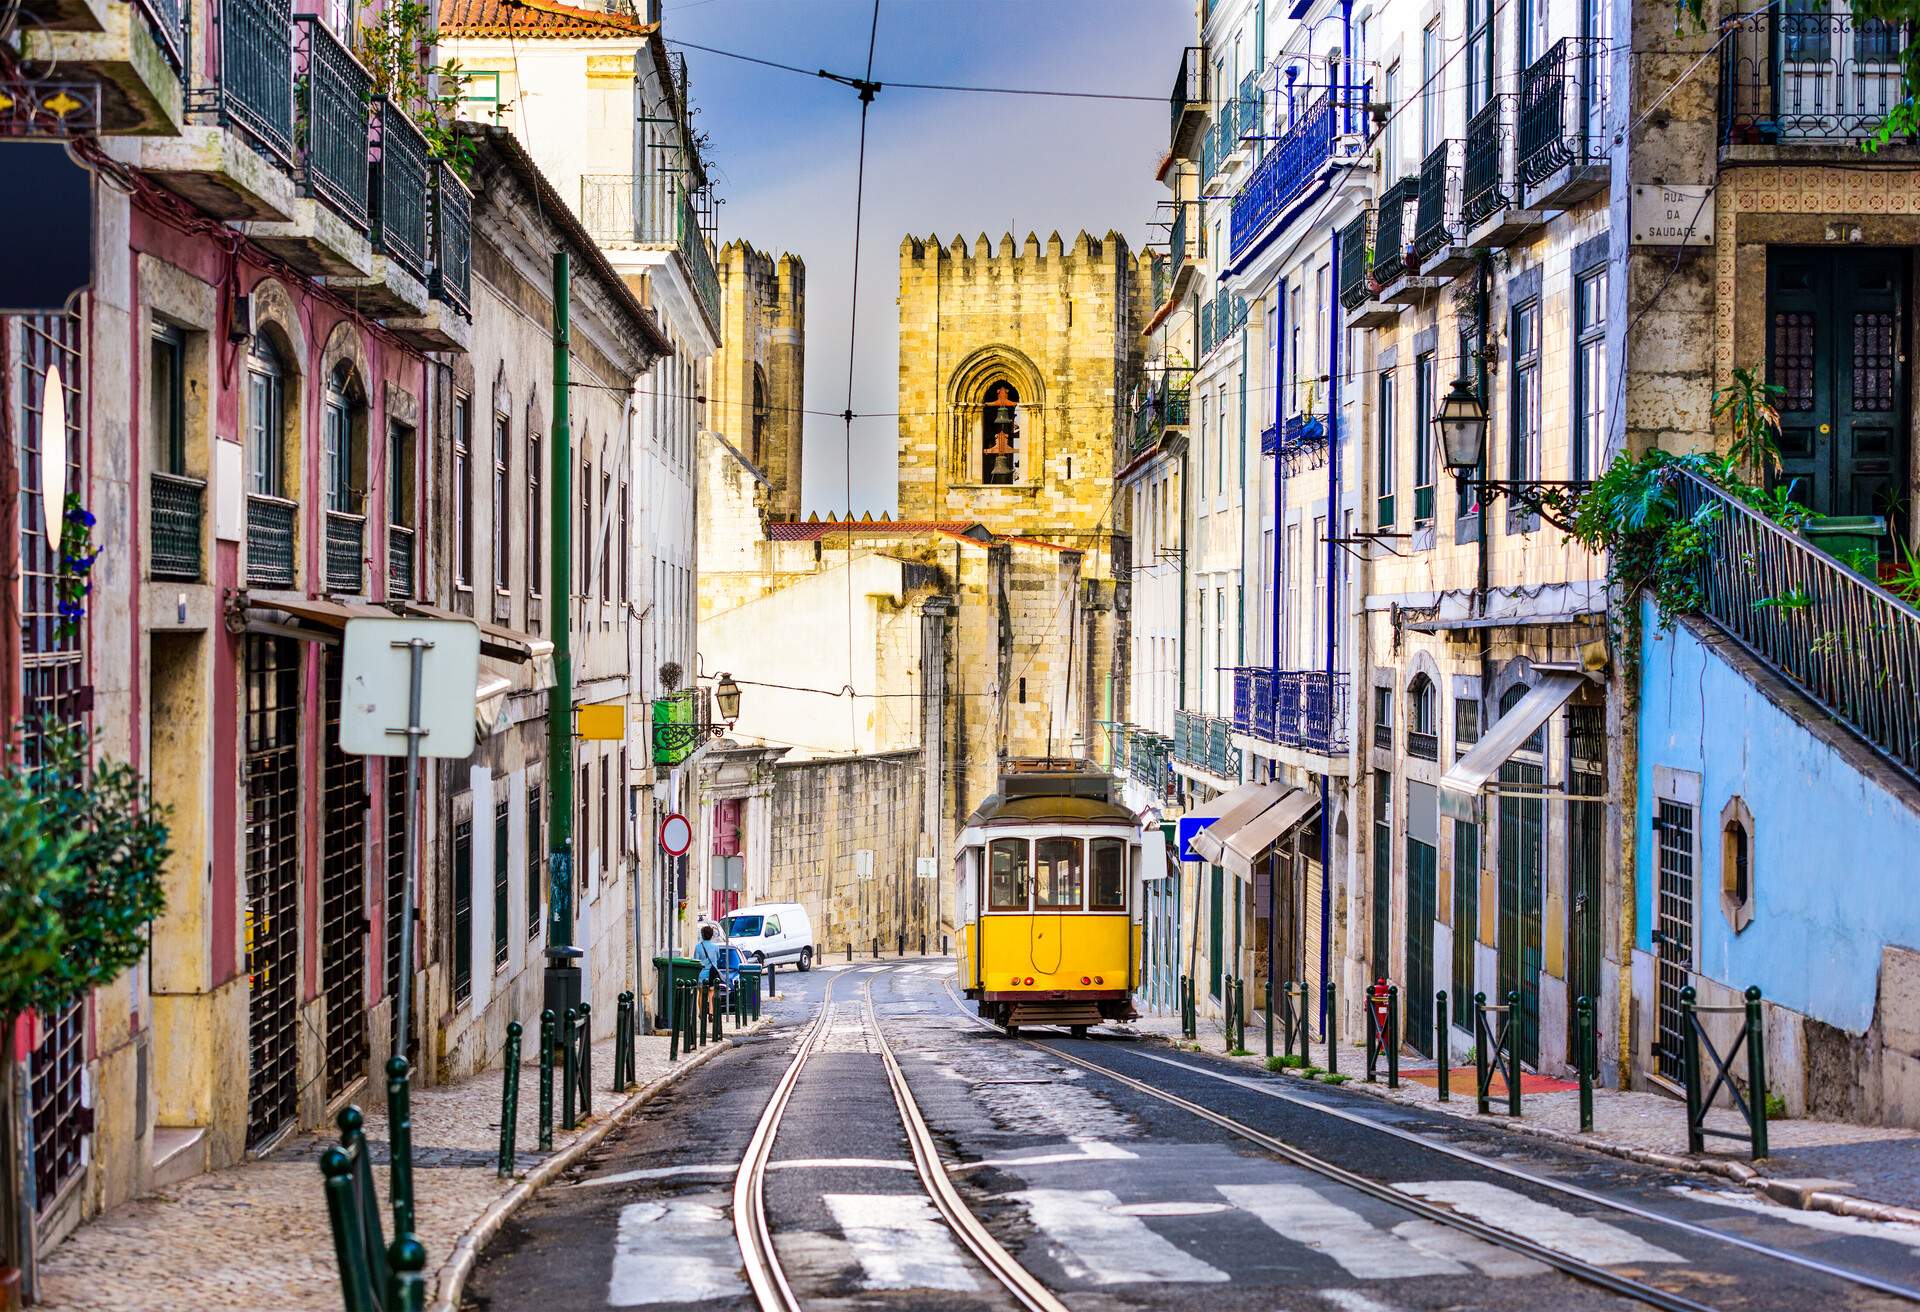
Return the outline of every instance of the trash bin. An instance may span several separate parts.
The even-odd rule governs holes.
[[[1888,535],[1885,517],[1869,516],[1827,516],[1811,520],[1802,527],[1801,533],[1818,548],[1859,572],[1871,578],[1876,576],[1881,545]]]
[[[694,959],[685,957],[670,957],[662,955],[653,957],[656,974],[654,1029],[664,1032],[669,1026],[668,1009],[672,986],[676,982],[692,985],[698,981],[700,966]]]

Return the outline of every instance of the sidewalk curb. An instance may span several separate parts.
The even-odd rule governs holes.
[[[1536,1124],[1502,1118],[1457,1117],[1439,1113],[1464,1122],[1591,1151],[1661,1169],[1724,1179],[1749,1189],[1788,1209],[1824,1212],[1866,1220],[1920,1225],[1920,1210],[1820,1190],[1807,1193],[1801,1203],[1784,1200],[1766,1187],[1771,1179],[1746,1162],[1694,1157],[1632,1147]],[[1417,1103],[1396,1099],[1382,1085],[1369,1085],[1357,1076],[1342,1086],[1325,1086],[1361,1093],[1398,1106],[1419,1107]],[[1147,1033],[1142,1037],[1180,1049],[1185,1041]]]
[[[710,1044],[663,1075],[632,1093],[572,1142],[532,1168],[512,1188],[492,1202],[479,1218],[460,1235],[448,1256],[435,1273],[435,1291],[427,1312],[457,1312],[466,1282],[484,1246],[537,1191],[595,1147],[634,1112],[678,1080],[731,1046],[731,1034],[719,1044]],[[765,1018],[733,1034],[753,1033],[771,1021]]]

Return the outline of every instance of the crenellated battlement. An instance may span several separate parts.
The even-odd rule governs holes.
[[[937,268],[943,275],[954,271],[965,277],[1015,276],[1026,279],[1061,277],[1072,271],[1109,267],[1113,253],[1127,249],[1123,237],[1111,230],[1101,238],[1082,230],[1069,246],[1055,230],[1043,243],[1032,230],[1019,240],[1011,231],[1000,234],[997,244],[982,232],[970,242],[959,233],[944,242],[937,234],[905,236],[900,247],[902,275]]]

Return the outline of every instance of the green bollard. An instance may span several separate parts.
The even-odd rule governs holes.
[[[771,998],[777,998],[777,963],[769,963],[766,977],[767,983],[767,996]]]
[[[1388,1089],[1399,1088],[1399,1057],[1400,1035],[1399,994],[1397,985],[1389,985],[1387,1004],[1387,1017],[1386,1032],[1382,1037],[1387,1049]]]
[[[1264,1048],[1266,1058],[1270,1061],[1274,1057],[1273,1038],[1273,986],[1270,978],[1263,983],[1265,1021]]]
[[[1749,1103],[1752,1111],[1751,1130],[1752,1159],[1757,1160],[1769,1155],[1767,1116],[1767,1083],[1764,1044],[1764,1024],[1761,1006],[1761,991],[1756,984],[1745,991],[1749,1086]]]
[[[1507,996],[1508,1009],[1507,1014],[1508,1090],[1509,1114],[1517,1119],[1521,1114],[1521,1087],[1518,1054],[1521,1020],[1519,992],[1511,989]]]
[[[383,1312],[424,1312],[427,1300],[427,1280],[424,1274],[426,1253],[423,1245],[410,1233],[396,1238],[388,1249],[389,1279],[388,1297]]]
[[[1448,995],[1445,989],[1436,993],[1435,1012],[1435,1023],[1437,1066],[1437,1100],[1443,1102],[1450,1101],[1449,1082],[1449,1064]]]
[[[320,1164],[346,1312],[381,1312],[363,1246],[363,1233],[354,1194],[352,1157],[344,1148],[330,1147],[323,1153]]]
[[[1322,998],[1322,1005],[1325,1011],[1325,1020],[1324,1029],[1328,1051],[1328,1072],[1338,1074],[1338,1020],[1336,987],[1330,979],[1323,985]]]
[[[1476,992],[1474,996],[1476,1101],[1478,1114],[1490,1114],[1488,1054],[1487,1049],[1491,1034],[1485,1015],[1486,1000],[1484,992]]]
[[[579,1018],[576,1037],[579,1050],[578,1064],[579,1072],[578,1085],[579,1109],[582,1116],[591,1116],[591,1088],[592,1084],[591,1065],[592,1050],[591,1027],[591,1008],[589,1003],[583,1002],[578,1006]]]
[[[541,1151],[551,1151],[553,1146],[553,1130],[554,1126],[552,1089],[553,1063],[555,1044],[555,1014],[552,1009],[544,1009],[540,1015],[539,1090],[538,1096],[539,1128],[538,1146]]]
[[[1380,1028],[1374,1009],[1374,989],[1370,986],[1363,996],[1363,1013],[1365,1028],[1365,1082],[1370,1083],[1376,1082],[1376,1073],[1381,1043]]]
[[[389,1126],[390,1196],[396,1236],[414,1234],[415,1214],[410,1104],[410,1068],[404,1056],[394,1055],[386,1064]]]
[[[1579,1089],[1579,1126],[1582,1133],[1592,1133],[1594,1104],[1593,1082],[1594,1078],[1592,1048],[1594,1037],[1594,1020],[1591,1000],[1583,994],[1576,1001]]]
[[[503,1062],[502,1097],[497,1175],[502,1179],[511,1176],[516,1154],[517,1117],[519,1085],[520,1050],[522,1027],[518,1021],[509,1021],[507,1028],[507,1039]]]
[[[350,1105],[341,1110],[336,1119],[341,1132],[339,1146],[347,1153],[352,1172],[352,1206],[358,1254],[365,1267],[367,1283],[376,1292],[386,1289],[389,1274],[386,1263],[386,1246],[369,1151],[364,1132],[364,1117],[358,1106]]]
[[[577,1127],[575,1112],[578,1078],[578,1053],[576,1040],[577,1020],[577,1008],[570,1007],[563,1013],[561,1037],[562,1077],[562,1128],[571,1131]]]
[[[1683,1079],[1687,1111],[1689,1152],[1697,1154],[1704,1152],[1704,1111],[1702,1097],[1699,1047],[1695,1013],[1696,995],[1692,986],[1685,986],[1680,993],[1680,1006],[1683,1043]]]
[[[712,1022],[711,1037],[714,1042],[719,1042],[723,1035],[723,1017],[727,1000],[722,995],[722,988],[717,984],[712,995]]]

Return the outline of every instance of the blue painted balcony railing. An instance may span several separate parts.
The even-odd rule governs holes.
[[[1245,667],[1235,671],[1234,729],[1257,740],[1330,756],[1347,750],[1350,714],[1348,676],[1319,670],[1276,671],[1263,667]]]
[[[1327,423],[1323,417],[1311,414],[1298,414],[1287,417],[1280,426],[1274,450],[1267,452],[1263,434],[1263,454],[1274,454],[1286,461],[1289,469],[1311,462],[1324,454],[1328,440]]]
[[[1230,254],[1238,259],[1294,201],[1304,194],[1332,164],[1358,158],[1363,151],[1367,86],[1328,89],[1311,103],[1285,132],[1280,135],[1232,199]]]
[[[1261,453],[1266,456],[1276,456],[1279,452],[1280,437],[1281,429],[1278,421],[1263,428],[1260,437],[1260,445]]]

